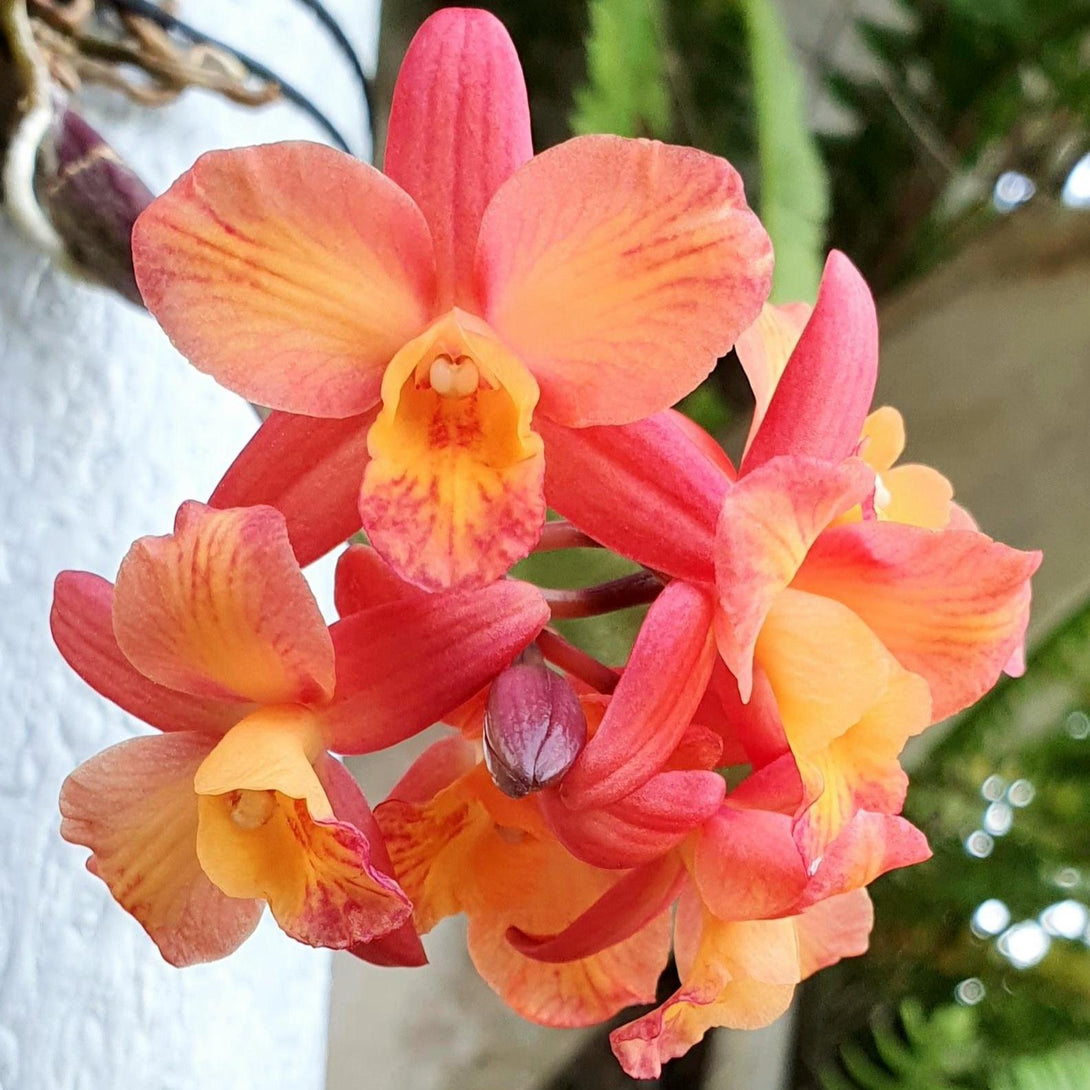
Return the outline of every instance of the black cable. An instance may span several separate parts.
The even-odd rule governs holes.
[[[302,5],[311,11],[332,37],[350,64],[360,86],[367,115],[366,123],[372,146],[374,141],[374,92],[372,82],[365,72],[357,52],[340,25],[320,0],[298,0]]]
[[[113,7],[119,10],[148,19],[168,31],[177,32],[196,44],[205,44],[224,51],[235,57],[256,76],[277,85],[283,97],[300,108],[322,127],[334,143],[343,151],[351,153],[351,149],[337,128],[305,95],[263,64],[234,47],[200,31],[146,0],[107,0]]]

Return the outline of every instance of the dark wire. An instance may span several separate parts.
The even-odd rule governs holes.
[[[332,37],[350,64],[360,86],[366,112],[366,124],[373,151],[374,131],[374,92],[372,82],[366,74],[359,57],[351,42],[338,22],[320,0],[298,0],[302,5],[311,11]]]
[[[263,64],[234,47],[200,31],[146,0],[107,0],[113,7],[119,10],[148,19],[166,30],[181,34],[195,44],[205,44],[224,51],[235,57],[255,75],[278,86],[283,97],[300,108],[321,126],[336,145],[343,151],[351,153],[351,149],[337,128],[305,95]]]

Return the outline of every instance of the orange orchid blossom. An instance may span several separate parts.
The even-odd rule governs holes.
[[[536,635],[548,613],[535,589],[509,580],[471,595],[455,591],[350,617],[328,630],[291,551],[282,515],[268,507],[219,511],[188,502],[179,511],[173,535],[140,539],[124,559],[115,586],[87,572],[64,572],[57,580],[51,623],[55,641],[70,665],[104,696],[164,732],[123,742],[88,760],[68,778],[61,793],[62,836],[92,849],[89,867],[144,927],[169,962],[182,965],[223,957],[249,936],[267,902],[280,927],[303,943],[345,949],[383,963],[420,964],[424,954],[408,919],[412,905],[394,878],[372,813],[350,774],[327,751],[367,752],[422,728],[478,689]],[[402,654],[405,644],[426,649],[423,657]]]
[[[489,730],[483,699],[471,701],[451,719],[461,731],[430,746],[376,810],[394,872],[413,904],[413,921],[422,934],[451,914],[467,914],[469,952],[481,976],[522,1016],[550,1026],[578,1026],[600,1022],[628,1005],[652,1000],[672,942],[683,984],[660,1008],[613,1032],[614,1051],[634,1077],[652,1077],[716,1025],[754,1029],[785,1012],[798,982],[820,967],[865,949],[872,919],[865,885],[890,868],[914,864],[929,855],[922,835],[900,817],[864,812],[856,813],[817,866],[809,868],[792,834],[791,817],[726,797],[717,766],[736,762],[716,730],[701,724],[700,698],[712,664],[697,621],[705,606],[703,592],[676,581],[653,604],[613,694],[598,694],[574,678],[590,739],[584,768],[609,800],[574,811],[564,801],[563,780],[534,794],[509,797],[486,767],[481,739]],[[375,600],[373,557],[362,547],[346,553],[338,573],[346,606]],[[379,595],[416,593],[387,585]],[[679,907],[671,930],[671,907]]]
[[[757,315],[769,288],[772,256],[768,236],[745,203],[739,176],[725,161],[697,150],[610,136],[583,136],[532,157],[526,90],[517,56],[503,25],[483,10],[445,9],[426,20],[408,50],[395,90],[387,134],[384,173],[331,149],[297,142],[206,154],[139,218],[132,238],[137,279],[147,307],[192,364],[253,401],[277,409],[212,496],[215,507],[267,502],[284,512],[301,563],[324,553],[362,526],[379,552],[404,578],[426,588],[482,585],[500,576],[533,548],[544,520],[543,472],[550,446],[585,426],[626,424],[666,408],[694,388]],[[554,427],[545,442],[535,425],[546,418]]]
[[[552,505],[595,539],[657,570],[706,590],[720,666],[713,671],[713,687],[725,705],[739,743],[758,772],[744,791],[749,804],[782,807],[797,818],[796,835],[810,863],[815,863],[858,811],[900,812],[907,782],[896,758],[909,736],[968,705],[992,686],[1004,668],[1017,669],[1028,616],[1031,577],[1041,554],[1020,552],[988,539],[950,499],[949,485],[932,469],[891,467],[904,440],[900,416],[886,409],[867,416],[877,372],[877,324],[869,290],[846,258],[832,254],[813,310],[766,311],[755,331],[742,335],[741,354],[757,392],[759,424],[752,432],[738,474],[715,443],[669,413],[621,429],[587,429],[550,461],[546,490]],[[602,800],[601,788],[581,768],[595,749],[592,741],[563,784],[564,799],[575,809]],[[651,450],[667,453],[650,463]]]

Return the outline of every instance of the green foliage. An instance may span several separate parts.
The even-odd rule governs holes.
[[[748,36],[760,173],[759,212],[773,242],[776,258],[772,297],[774,301],[814,300],[820,278],[829,203],[828,181],[817,144],[806,120],[801,72],[772,0],[741,0]]]
[[[667,82],[662,35],[663,17],[659,0],[590,0],[590,31],[586,42],[588,82],[575,95],[576,107],[571,120],[572,130],[577,133],[607,132],[625,136],[667,136],[671,126],[671,104]]]
[[[864,1039],[848,1041],[839,1050],[839,1065],[828,1067],[819,1078],[823,1090],[966,1090],[966,1083],[960,1079],[977,1063],[980,1048],[972,1009],[951,1005],[943,1006],[926,1015],[921,1004],[914,1000],[907,1000],[901,1005],[899,1019],[892,1021],[876,1019]]]
[[[990,1085],[989,1090],[1090,1090],[1090,1043],[1083,1042],[1062,1048],[1041,1056],[1027,1056],[1013,1062],[1007,1070],[998,1073]]]

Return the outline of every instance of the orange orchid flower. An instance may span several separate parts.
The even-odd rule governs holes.
[[[355,781],[327,750],[364,753],[423,728],[478,689],[534,637],[548,616],[537,590],[512,581],[470,594],[454,592],[357,614],[328,630],[292,552],[282,515],[268,507],[219,511],[189,502],[180,508],[173,535],[138,540],[122,563],[115,586],[87,572],[64,572],[57,580],[51,623],[56,644],[74,670],[108,699],[164,732],[120,743],[87,761],[68,778],[61,793],[62,836],[92,850],[88,866],[147,931],[167,960],[180,966],[225,956],[248,936],[267,903],[280,926],[299,942],[341,948],[384,963],[419,964],[424,955],[408,920],[411,904],[394,879],[377,826]]]
[[[207,154],[140,217],[133,234],[134,261],[143,299],[173,341],[195,366],[252,400],[276,410],[212,496],[216,507],[268,502],[285,513],[298,557],[306,564],[363,525],[377,550],[404,578],[426,588],[482,585],[502,575],[534,546],[544,520],[543,472],[552,445],[586,426],[625,424],[666,408],[695,387],[757,315],[771,283],[769,238],[745,203],[739,176],[726,162],[697,150],[610,136],[581,136],[533,157],[525,87],[517,56],[503,25],[482,10],[445,9],[426,20],[408,50],[393,97],[383,173],[334,150],[299,142]],[[543,443],[542,420],[553,426]]]
[[[669,413],[621,429],[587,429],[550,461],[546,485],[550,503],[596,540],[708,594],[716,646],[733,679],[717,683],[740,727],[735,740],[762,774],[750,789],[796,815],[798,840],[813,863],[859,810],[899,813],[906,783],[896,758],[908,737],[978,699],[1019,656],[1028,617],[1029,579],[1041,558],[991,541],[949,499],[948,485],[932,471],[905,474],[890,468],[903,443],[899,417],[884,409],[867,417],[877,370],[877,323],[869,290],[846,258],[831,254],[813,313],[766,311],[755,332],[742,337],[742,354],[757,389],[759,420],[737,474],[717,446]],[[578,764],[563,786],[568,805],[583,806],[590,787],[578,782]]]

